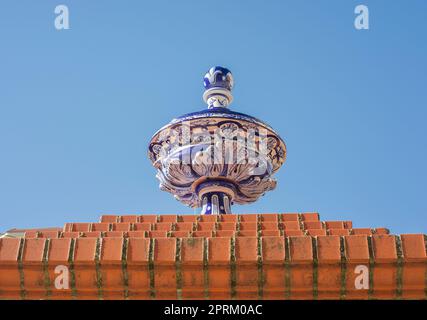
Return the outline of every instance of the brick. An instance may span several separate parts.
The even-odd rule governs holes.
[[[372,234],[372,230],[369,228],[356,228],[352,229],[352,234],[357,235],[370,235]]]
[[[276,222],[262,222],[261,226],[261,230],[279,230],[279,224]],[[283,225],[280,226],[283,227]]]
[[[150,243],[150,239],[136,238],[128,238],[127,261],[128,286],[129,294],[129,298],[144,299],[150,299],[150,282],[149,261]]]
[[[122,223],[136,223],[140,222],[139,215],[124,215],[122,216],[121,216],[119,221]]]
[[[171,232],[170,233],[170,237],[183,238],[189,237],[191,232],[189,231],[173,231]]]
[[[194,223],[190,222],[180,222],[175,225],[175,230],[178,231],[192,231],[194,228]]]
[[[226,238],[234,237],[235,235],[235,231],[233,230],[219,230],[215,232],[215,237],[228,237]]]
[[[345,224],[344,221],[325,221],[326,228],[329,229],[343,229],[345,228]]]
[[[409,262],[411,263],[405,263],[403,267],[402,276],[402,299],[419,299],[425,296],[425,280],[426,268],[425,263]]]
[[[70,253],[71,244],[71,240],[72,239],[69,238],[65,239],[51,239],[49,243],[48,257],[47,258],[48,264],[53,265],[66,264],[68,261]]]
[[[165,215],[160,215],[159,217],[160,221],[158,222],[165,223],[176,223],[177,221],[177,217],[179,216],[175,215],[172,215],[169,214]]]
[[[211,231],[215,230],[216,226],[217,225],[213,222],[199,222],[197,225],[196,230],[199,231]]]
[[[317,236],[317,249],[318,259],[319,263],[338,263],[341,261],[340,240],[340,236]]]
[[[426,263],[427,262],[424,234],[404,234],[400,236],[401,240],[404,262],[402,274],[402,286],[403,292],[402,297],[405,299],[418,299],[425,294],[425,289]]]
[[[201,215],[200,218],[200,222],[217,222],[218,216],[219,215]]]
[[[353,224],[352,221],[344,221],[344,227],[347,229],[351,229],[353,228]]]
[[[183,222],[190,222],[194,223],[198,221],[199,215],[181,215],[180,217],[180,221]]]
[[[230,238],[209,238],[208,240],[209,264],[228,263],[230,262],[230,253],[231,247]]]
[[[220,215],[219,216],[218,221],[225,222],[237,223],[238,219],[238,216],[236,215],[226,214],[222,214]]]
[[[261,236],[264,237],[270,236],[279,237],[281,234],[280,230],[262,230],[261,232]]]
[[[61,238],[78,238],[80,236],[80,232],[62,232],[61,234]]]
[[[375,262],[392,262],[397,261],[397,257],[396,242],[395,236],[387,235],[372,235],[374,256]]]
[[[397,268],[396,264],[397,260],[396,239],[395,236],[385,235],[373,235],[372,240],[373,254],[375,262],[375,267],[373,272],[374,294],[376,298],[383,299],[388,299],[396,297],[397,272]]]
[[[93,238],[98,238],[102,237],[102,232],[100,231],[92,231],[90,232],[82,232],[80,236],[82,237]]]
[[[148,231],[145,233],[149,236],[147,237],[154,238],[166,238],[168,233],[167,231]]]
[[[156,223],[157,221],[157,215],[140,215],[139,218],[140,222],[143,223]]]
[[[40,239],[26,239],[24,243],[23,257],[22,259],[25,264],[32,263],[41,263],[43,260],[44,251],[46,243],[46,239],[38,238]]]
[[[146,231],[130,231],[128,232],[127,233],[128,237],[131,238],[145,238],[146,236]]]
[[[427,257],[426,254],[426,249],[424,235],[422,234],[403,234],[399,237],[401,237],[403,256],[404,260],[410,262],[421,261],[425,261]]]
[[[239,230],[246,231],[250,230],[254,230],[256,231],[258,227],[258,224],[255,222],[241,222],[239,225]]]
[[[75,241],[74,255],[73,259],[74,263],[74,271],[76,292],[78,299],[92,299],[96,298],[98,294],[97,279],[97,273],[95,265],[96,261],[96,256],[97,242],[100,240],[96,238],[77,238]]]
[[[284,222],[299,222],[299,218],[297,213],[283,213],[285,214],[281,214],[281,220]]]
[[[120,217],[116,215],[102,215],[100,219],[100,222],[106,222],[110,223],[117,222]]]
[[[262,214],[261,217],[261,221],[263,222],[267,222],[278,223],[279,219],[279,214],[275,214],[272,213],[268,214]]]
[[[313,257],[312,238],[308,237],[300,236],[302,237],[289,237],[290,245],[290,256],[291,262],[300,263],[310,263],[313,261]]]
[[[236,230],[236,223],[232,222],[221,222],[217,224],[217,230]]]
[[[284,237],[279,237],[270,236],[268,237],[262,237],[262,253],[263,263],[281,262],[279,263],[285,262],[285,257],[286,255]]]
[[[257,237],[258,233],[258,231],[256,230],[242,230],[244,231],[239,231],[238,234],[239,237]]]
[[[39,232],[37,231],[26,231],[24,234],[24,238],[29,238],[27,239],[34,238],[38,238],[39,236]]]
[[[172,223],[166,222],[161,222],[153,225],[153,230],[158,231],[168,231],[172,230]]]
[[[152,230],[152,224],[150,223],[136,223],[132,226],[134,226],[134,231],[148,231]]]
[[[291,264],[290,283],[290,296],[295,299],[309,299],[313,297],[313,259],[312,238],[307,236],[302,236],[300,237],[289,237],[290,260]]]
[[[349,262],[354,263],[369,263],[369,252],[368,241],[367,236],[363,235],[354,235],[350,236],[344,236],[345,244],[345,248],[346,258]]]
[[[301,213],[301,217],[304,222],[311,221],[319,221],[319,214],[317,213]]]
[[[95,238],[77,238],[75,241],[74,256],[74,260],[73,258],[74,263],[94,263],[95,261],[96,253],[97,239]]]
[[[103,237],[112,238],[122,238],[127,236],[127,232],[119,231],[108,231],[103,233]]]
[[[375,234],[388,234],[390,233],[389,229],[385,228],[375,228],[374,233]]]
[[[41,238],[45,238],[54,239],[59,238],[60,231],[42,231],[39,233],[39,237]]]
[[[318,267],[317,273],[318,295],[319,299],[339,299],[341,286],[341,266],[340,236],[320,236],[316,238],[317,249]]]
[[[175,262],[176,258],[176,238],[158,238],[154,239],[154,260],[156,264],[160,263]]]
[[[235,239],[236,276],[236,290],[237,292],[236,299],[256,299],[258,296],[258,247],[258,241],[256,237],[240,237]]]
[[[123,223],[112,223],[112,227],[111,230],[114,231],[131,231],[131,223],[125,222]]]
[[[286,221],[282,223],[285,230],[300,230],[300,225],[298,221]]]
[[[224,288],[230,288],[231,274],[229,265],[230,263],[231,238],[208,238],[208,252],[209,270],[208,274],[209,284],[209,299],[229,299],[231,296],[229,289],[224,290]]]
[[[138,238],[129,238],[128,243],[127,258],[127,262],[128,264],[132,264],[149,263],[149,259],[150,239]]]
[[[350,230],[348,229],[329,229],[329,234],[332,235],[343,236],[350,235]]]
[[[205,239],[201,238],[189,238],[185,239],[182,239],[181,246],[181,257],[182,265],[181,263],[182,286],[182,297],[186,299],[200,299],[204,293],[204,282],[205,277],[203,268],[204,256],[204,243]]]
[[[101,264],[117,263],[121,263],[123,250],[123,242],[124,242],[123,238],[104,238],[103,240],[102,238],[101,251]]]
[[[40,238],[38,239],[28,239],[24,241],[23,259],[22,257],[23,264],[24,282],[24,286],[27,291],[26,297],[29,299],[39,298],[45,296],[45,290],[43,266],[43,261],[44,251],[47,241],[48,240]]]
[[[59,290],[55,288],[55,280],[58,276],[58,271],[64,271],[55,269],[59,266],[64,266],[69,268],[69,261],[71,245],[72,240],[69,238],[65,239],[61,238],[59,239],[51,239],[49,242],[49,246],[47,258],[47,273],[49,280],[50,284],[51,294],[50,299],[70,299],[71,295],[71,286],[67,289],[64,288]],[[39,284],[39,292],[43,295],[45,295],[44,288],[40,288]],[[23,272],[32,272],[35,270],[27,269]],[[41,277],[39,279],[42,283],[46,280]],[[42,275],[45,273],[39,269]]]
[[[255,237],[243,237],[239,238],[235,238],[235,252],[236,262],[239,263],[244,262],[242,263],[249,262],[257,262],[258,254],[258,245],[257,238]]]
[[[304,229],[323,229],[323,226],[322,222],[318,221],[308,221],[303,223],[304,227]]]
[[[326,230],[324,229],[309,229],[308,231],[307,229],[307,234],[311,236],[326,236],[327,234]]]
[[[0,238],[0,264],[16,264],[18,260],[20,244],[21,239],[15,238]]]
[[[176,272],[175,267],[171,268],[171,264],[174,264],[176,260],[176,252],[177,238],[156,238],[154,241],[154,277],[156,293],[156,298],[161,299],[176,299],[177,290],[176,289],[177,284],[176,279]]]
[[[82,232],[91,231],[91,223],[72,223],[72,225],[71,230],[64,230],[67,231],[73,231]]]
[[[21,239],[13,238],[0,238],[0,285],[1,283],[0,298],[3,299],[19,299],[21,290],[20,289],[20,273],[18,269],[18,263],[19,251]]]
[[[262,243],[263,274],[264,283],[263,290],[263,299],[283,299],[285,273],[284,262],[286,257],[285,240],[283,237],[262,237]]]
[[[123,298],[124,278],[123,279],[122,262],[123,248],[124,238],[106,238],[102,239],[100,263],[100,270],[102,279],[103,295],[103,299],[114,299]]]
[[[284,232],[284,236],[286,237],[297,236],[304,236],[304,232],[301,230],[285,230]]]
[[[182,263],[203,263],[203,257],[204,239],[202,238],[188,238],[186,239],[182,239],[181,246],[181,259]]]
[[[210,231],[194,231],[192,234],[193,237],[210,237],[214,236],[211,234],[214,232]]]
[[[256,214],[241,214],[239,215],[240,219],[240,222],[245,222],[243,223],[250,222],[257,223],[258,221],[258,215]]]
[[[110,229],[110,223],[92,223],[91,226],[91,230],[89,231],[109,231]]]

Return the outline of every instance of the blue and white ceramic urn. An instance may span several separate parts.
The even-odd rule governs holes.
[[[273,176],[286,160],[286,147],[284,142],[274,130],[264,122],[246,114],[231,111],[228,107],[233,100],[232,91],[234,85],[233,74],[226,68],[217,66],[212,68],[205,74],[203,99],[207,104],[207,108],[201,111],[186,114],[175,119],[155,133],[151,140],[148,151],[149,157],[157,171],[157,176],[162,190],[169,192],[178,200],[191,207],[202,207],[202,214],[231,214],[231,204],[247,204],[255,201],[266,192],[275,189],[276,181]]]

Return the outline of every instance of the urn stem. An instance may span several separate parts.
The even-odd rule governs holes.
[[[202,207],[201,214],[204,215],[227,214],[231,214],[231,200],[228,194],[221,192],[207,192],[202,197]]]

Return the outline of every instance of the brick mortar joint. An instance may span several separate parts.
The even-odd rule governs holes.
[[[43,256],[42,261],[44,277],[44,284],[46,291],[46,295],[48,298],[51,294],[51,284],[48,271],[48,256],[50,248],[51,240],[52,239],[46,239],[43,250]]]
[[[311,239],[313,259],[313,299],[317,299],[318,297],[318,246],[317,237],[312,237],[310,236]]]
[[[404,258],[402,246],[402,241],[400,236],[395,236],[396,253],[397,257],[397,262],[396,283],[396,298],[400,299],[402,295],[403,283],[403,270]]]
[[[235,300],[236,296],[237,275],[236,273],[236,263],[235,242],[235,238],[231,236],[230,241],[230,283],[231,299]]]
[[[97,238],[96,242],[95,253],[95,260],[96,278],[96,282],[98,290],[98,298],[101,299],[103,298],[103,285],[100,260],[101,262],[101,254],[103,243],[103,242],[102,238]]]
[[[26,239],[22,238],[20,240],[18,252],[18,266],[20,285],[20,295],[21,299],[25,299],[26,298],[25,281],[23,267],[23,253],[25,244],[25,240]]]
[[[204,295],[205,299],[209,299],[209,261],[208,263],[209,256],[208,258],[209,252],[209,243],[207,238],[203,238],[203,275],[204,291]]]
[[[121,259],[122,265],[121,263],[122,269],[123,280],[124,294],[124,298],[127,299],[129,295],[129,281],[127,267],[127,254],[129,242],[129,238],[124,238],[123,240],[122,251],[122,255]]]
[[[373,246],[373,242],[372,235],[368,236],[367,236],[369,255],[369,284],[368,295],[368,299],[373,299],[374,291],[374,279],[375,259],[375,255]]]
[[[175,264],[176,280],[177,294],[178,300],[182,300],[182,293],[183,283],[182,274],[182,270],[181,265],[182,267],[181,247],[182,243],[182,239],[178,238],[176,239],[175,256]]]
[[[285,245],[285,257],[284,261],[285,267],[285,277],[284,281],[285,289],[285,299],[289,299],[291,295],[291,274],[290,253],[290,241],[289,237],[285,237],[284,239]]]
[[[149,255],[148,259],[149,261],[148,265],[150,282],[150,296],[153,300],[154,299],[156,295],[155,286],[154,266],[154,261],[155,239],[151,238],[149,240]]]
[[[347,277],[347,264],[346,249],[345,240],[344,236],[340,236],[340,263],[341,267],[340,278],[340,299],[345,299],[347,286],[346,287]]]
[[[259,230],[257,238],[257,260],[258,280],[258,299],[262,299],[263,295],[264,282],[263,261],[262,243],[262,239],[260,236],[260,230]]]

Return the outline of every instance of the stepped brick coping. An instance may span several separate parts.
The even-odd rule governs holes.
[[[386,228],[354,228],[350,221],[320,221],[317,213],[305,214],[255,214],[220,216],[170,215],[103,215],[99,223],[67,223],[64,227],[32,230],[13,229],[0,239],[0,299],[427,299],[427,273],[426,236],[422,234],[391,235]]]

